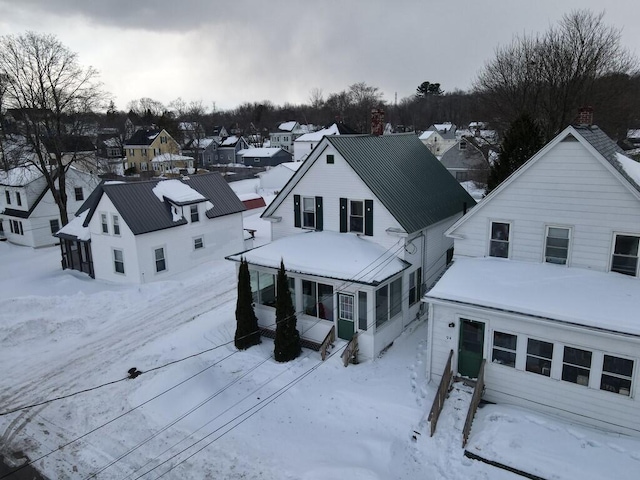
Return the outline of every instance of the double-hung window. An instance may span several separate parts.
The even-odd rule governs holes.
[[[302,201],[303,213],[303,228],[316,228],[315,198],[314,197],[303,197]]]
[[[545,262],[563,265],[567,265],[570,237],[570,229],[565,227],[558,227],[548,226],[546,230],[545,251]]]
[[[7,205],[11,205],[11,199],[10,192],[9,190],[5,190],[5,194],[6,202]]]
[[[527,346],[526,371],[535,373],[546,376],[550,376],[553,353],[553,343],[533,339],[529,338]]]
[[[591,366],[592,352],[572,347],[565,346],[564,349],[563,359],[562,380],[574,383],[581,385],[588,386]]]
[[[493,343],[492,362],[495,363],[515,368],[516,358],[517,336],[516,335],[495,331],[494,334]]]
[[[113,215],[112,218],[113,230],[113,234],[116,235],[120,235],[119,217],[117,215]]]
[[[165,256],[165,251],[163,247],[154,249],[155,269],[157,273],[167,270]]]
[[[611,271],[617,272],[627,275],[634,276],[638,276],[638,257],[640,236],[630,235],[616,234],[611,264]]]
[[[123,254],[123,250],[114,249],[113,252],[114,268],[115,272],[121,274],[125,274]]]
[[[191,205],[190,208],[191,222],[194,223],[199,221],[199,217],[198,206],[197,204],[195,205]]]
[[[103,213],[101,215],[101,221],[102,233],[108,234],[109,232],[108,224],[107,219],[107,214]]]
[[[509,258],[510,227],[510,224],[503,222],[491,222],[491,234],[489,255],[494,257]]]
[[[402,312],[402,279],[401,277],[388,284],[381,287],[376,291],[375,299],[376,303],[376,326],[379,327],[398,314]]]
[[[203,237],[197,237],[195,238],[194,239],[194,248],[195,250],[199,249],[204,248]]]
[[[603,365],[600,389],[628,396],[630,395],[634,364],[633,360],[628,359],[605,354],[603,360]]]
[[[76,201],[80,201],[84,200],[84,196],[82,187],[75,187],[74,190],[75,199]]]
[[[16,198],[17,204],[18,206],[22,206],[22,202],[20,192],[16,192]]]
[[[415,271],[409,274],[409,305],[413,305],[419,301],[421,296],[422,270],[421,266]]]
[[[53,219],[51,220],[50,221],[50,228],[52,235],[56,233],[60,228],[58,219]]]
[[[364,202],[359,200],[350,200],[349,205],[349,232],[364,233]]]

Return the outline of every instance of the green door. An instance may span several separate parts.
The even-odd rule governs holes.
[[[337,334],[340,339],[351,340],[355,331],[354,322],[354,315],[355,309],[354,300],[354,296],[340,293],[338,296],[338,330]]]
[[[484,335],[485,323],[465,319],[461,319],[458,364],[458,371],[461,376],[472,378],[477,378],[480,367],[483,357]]]

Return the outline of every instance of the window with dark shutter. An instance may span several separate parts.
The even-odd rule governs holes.
[[[373,236],[373,200],[365,200],[365,235],[369,236]]]
[[[301,220],[301,202],[300,195],[294,195],[294,226],[298,228],[302,227]]]
[[[348,202],[347,198],[340,198],[340,213],[339,211],[340,217],[340,232],[344,233],[348,231],[347,224],[347,208]]]
[[[316,205],[316,230],[321,231],[323,230],[323,198],[321,197],[315,197]]]

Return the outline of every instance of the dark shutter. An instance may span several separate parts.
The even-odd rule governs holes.
[[[373,200],[365,200],[365,235],[369,236],[373,236]]]
[[[347,217],[347,199],[345,198],[340,198],[340,232],[347,232],[348,230]]]
[[[316,230],[321,231],[323,230],[323,206],[322,197],[315,197],[316,205]]]
[[[301,204],[300,195],[294,195],[294,226],[298,228],[302,227],[301,226]]]

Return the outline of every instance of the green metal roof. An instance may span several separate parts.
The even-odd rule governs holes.
[[[395,134],[379,136],[359,135],[345,135],[324,137],[335,148],[400,224],[407,233],[415,232],[461,212],[465,206],[470,209],[476,202],[417,137],[413,134]]]

